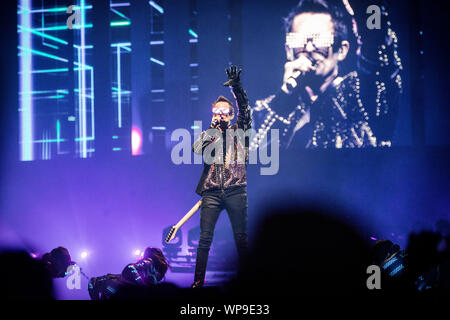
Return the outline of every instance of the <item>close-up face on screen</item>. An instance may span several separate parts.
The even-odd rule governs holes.
[[[267,134],[276,128],[280,130],[280,145],[282,149],[307,148],[329,149],[393,147],[411,145],[411,122],[407,123],[411,117],[409,75],[409,46],[408,31],[403,27],[410,17],[400,10],[397,3],[386,3],[381,6],[364,6],[361,1],[300,1],[297,6],[294,1],[287,7],[283,16],[268,22],[274,27],[265,25],[264,46],[274,46],[278,46],[277,62],[271,61],[263,70],[272,69],[272,77],[273,91],[255,101],[254,114],[255,123],[262,129],[253,139],[254,146],[259,146]],[[246,53],[254,49],[251,44]]]
[[[281,308],[291,316],[299,297],[357,297],[365,301],[401,295],[446,297],[450,291],[449,133],[447,32],[449,20],[440,1],[399,0],[8,0],[1,12],[4,37],[2,60],[2,79],[4,98],[1,110],[0,169],[0,275],[8,273],[11,265],[18,269],[5,286],[8,297],[19,300],[142,300],[168,303],[168,318],[198,317],[219,318],[224,315],[278,318]],[[236,304],[223,305],[234,298]]]

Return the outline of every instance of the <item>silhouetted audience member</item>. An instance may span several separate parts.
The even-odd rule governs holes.
[[[442,219],[439,219],[436,223],[436,232],[440,233],[442,236],[447,238],[450,237],[450,221]]]
[[[24,251],[5,251],[0,254],[0,273],[2,275],[2,290],[0,291],[2,295],[6,294],[6,300],[53,300],[53,285],[51,275],[44,265],[40,260],[32,258],[28,252]]]
[[[418,234],[411,234],[409,240],[405,262],[405,276],[403,280],[407,289],[414,285],[415,289],[425,294],[436,295],[446,295],[450,294],[450,284],[449,280],[450,264],[450,250],[448,238],[444,238],[441,234],[433,232],[422,232]]]
[[[49,253],[45,253],[40,259],[43,264],[50,274],[52,278],[61,278],[65,277],[69,266],[76,264],[71,259],[68,249],[60,246],[54,249]]]
[[[324,207],[304,206],[298,206],[294,205],[271,210],[258,231],[248,261],[239,274],[237,283],[234,290],[244,296],[279,298],[295,298],[299,296],[344,295],[357,294],[367,292],[366,281],[367,277],[366,270],[369,264],[370,247],[364,236],[352,226]]]

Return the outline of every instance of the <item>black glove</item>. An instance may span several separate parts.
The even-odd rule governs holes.
[[[233,65],[229,66],[231,67],[225,69],[226,72],[228,77],[228,81],[224,82],[223,85],[224,86],[235,86],[240,85],[240,74],[242,71],[242,69],[237,70],[237,66]]]

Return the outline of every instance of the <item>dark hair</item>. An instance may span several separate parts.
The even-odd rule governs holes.
[[[230,106],[231,111],[231,115],[234,115],[234,110],[232,102],[230,100],[223,96],[219,96],[214,102],[212,105],[213,108],[218,102],[225,102],[229,104]]]
[[[145,250],[144,254],[143,259],[148,259],[148,258],[152,259],[154,265],[160,276],[158,280],[159,281],[164,277],[169,267],[169,266],[168,262],[161,249],[153,247],[147,247]]]
[[[333,46],[334,51],[337,51],[340,47],[342,41],[347,40],[350,44],[350,50],[349,54],[356,52],[357,46],[356,47],[357,41],[356,36],[353,31],[353,21],[352,17],[348,12],[342,0],[300,0],[296,7],[292,9],[288,16],[284,18],[284,22],[285,32],[287,33],[291,32],[294,18],[301,13],[323,13],[330,14],[334,24],[335,38],[335,42]]]
[[[42,256],[41,260],[50,272],[53,277],[64,277],[68,267],[76,262],[72,262],[68,249],[60,246],[54,249],[50,253],[46,253]]]

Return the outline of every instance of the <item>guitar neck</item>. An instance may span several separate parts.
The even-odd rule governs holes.
[[[189,211],[175,226],[177,229],[181,227],[194,213],[198,210],[201,205],[202,201],[200,199]]]

